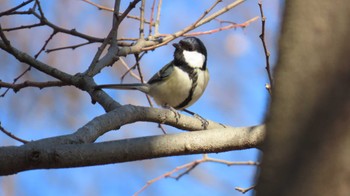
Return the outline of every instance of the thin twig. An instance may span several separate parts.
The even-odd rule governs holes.
[[[221,1],[216,1],[211,8],[210,8],[203,13],[194,23],[183,29],[175,33],[168,36],[163,39],[163,42],[156,44],[152,46],[142,48],[143,51],[152,50],[159,47],[167,44],[173,40],[196,28],[204,24],[209,22],[219,16],[225,13],[235,7],[244,2],[246,0],[238,0],[228,5],[216,12],[205,18],[204,17],[212,10],[214,5]]]
[[[36,4],[38,7],[39,12],[41,16],[41,18],[46,20],[46,18],[43,11],[39,0],[35,0],[36,2]]]
[[[134,55],[135,57],[136,62],[135,64],[136,68],[137,68],[141,83],[145,83],[145,80],[144,80],[140,65],[140,61],[143,56],[145,53],[141,54],[143,55],[136,54]]]
[[[142,0],[134,0],[134,1],[129,3],[129,5],[125,11],[119,16],[119,23],[128,15],[133,8],[135,8],[136,4]]]
[[[70,46],[61,47],[49,49],[45,50],[46,53],[50,53],[51,52],[60,50],[71,49],[73,50],[79,47],[83,46],[94,43],[92,42],[86,42],[84,43],[78,44]]]
[[[114,9],[104,6],[100,5],[88,0],[81,0],[89,4],[94,6],[100,10],[103,10],[111,12],[115,11],[114,10]]]
[[[79,32],[75,29],[66,29],[58,26],[52,23],[45,18],[41,18],[43,17],[39,14],[33,11],[32,10],[32,15],[39,19],[41,22],[43,24],[55,30],[55,31],[63,33],[68,34],[93,42],[103,42],[104,40],[104,39],[91,36]]]
[[[25,2],[23,2],[17,6],[14,7],[10,9],[0,13],[0,17],[6,15],[8,15],[12,13],[22,7],[34,1],[35,0],[29,0]]]
[[[16,27],[10,28],[4,28],[3,31],[7,31],[8,32],[17,30],[26,29],[30,29],[36,27],[44,26],[46,24],[44,24],[42,22],[38,23],[29,25],[24,25]]]
[[[9,51],[13,52],[12,49],[12,47],[9,40],[8,40],[3,31],[1,25],[0,26],[0,35],[1,39],[2,39],[9,50]],[[15,84],[17,81],[18,80],[29,71],[30,71],[31,67],[32,66],[28,66],[28,68],[23,71],[19,76],[14,79],[12,84]],[[4,97],[6,95],[10,88],[7,88],[4,93],[1,94],[0,97]]]
[[[42,53],[40,52],[44,51],[50,40],[52,40],[53,37],[55,37],[53,36],[57,34],[57,31],[54,30],[47,40],[45,42],[43,46],[35,56],[34,54],[34,58],[37,59],[37,57]]]
[[[73,36],[80,37],[80,38],[88,40],[92,42],[103,42],[104,39],[100,38],[98,38],[84,34],[79,32],[74,29],[70,29],[70,30],[63,28],[60,27],[52,23],[45,18],[42,14],[42,12],[41,8],[39,8],[39,12],[41,12],[40,14],[36,13],[34,9],[32,8],[27,11],[23,12],[9,12],[9,10],[4,12],[0,13],[0,17],[2,15],[12,15],[16,13],[17,14],[30,14],[34,16],[38,19],[39,19],[40,23],[33,24],[29,25],[25,25],[17,27],[2,29],[5,31],[10,31],[23,29],[28,28],[32,28],[42,26],[47,26],[58,32],[59,32],[72,35]],[[33,2],[31,1],[26,1],[29,2]]]
[[[104,6],[98,4],[88,0],[81,0],[96,7],[97,9],[106,11],[113,12],[114,10],[114,9]],[[127,15],[126,18],[135,19],[133,20],[138,20],[140,21],[141,19],[139,17],[131,15]],[[144,19],[144,23],[149,24],[151,23],[149,22],[145,20]],[[123,13],[119,12],[120,15]]]
[[[140,12],[140,17],[141,21],[140,19],[139,35],[139,39],[144,39],[144,22],[143,22],[145,18],[145,0],[143,0],[141,1]]]
[[[197,32],[189,33],[184,34],[183,36],[195,36],[209,34],[217,33],[217,32],[226,30],[234,28],[245,28],[250,25],[250,23],[254,22],[255,21],[260,17],[257,16],[243,23],[239,24],[233,24],[222,27],[219,28],[206,31]]]
[[[11,89],[16,93],[17,92],[23,88],[30,87],[36,87],[40,89],[46,88],[49,87],[58,87],[65,86],[69,85],[61,81],[52,81],[42,82],[26,81],[22,83],[14,84],[16,83],[8,83],[1,81],[0,82],[0,88],[3,87]]]
[[[218,4],[222,2],[222,0],[217,0],[211,7],[206,10],[205,11],[197,20],[197,21],[194,22],[191,26],[194,28],[207,14],[215,8]]]
[[[235,191],[236,190],[244,194],[249,191],[255,188],[255,185],[252,186],[247,188],[235,187]]]
[[[266,84],[265,86],[269,93],[271,95],[273,87],[273,80],[270,65],[269,59],[270,55],[270,53],[268,50],[265,37],[265,26],[266,18],[264,15],[262,6],[262,2],[260,0],[258,3],[261,15],[262,29],[262,31],[259,37],[260,37],[261,40],[263,45],[265,56],[266,64],[265,68],[267,72],[270,84]]]
[[[157,14],[155,26],[155,35],[156,37],[159,33],[160,17],[162,2],[162,0],[159,0],[157,8]]]
[[[122,83],[126,75],[130,73],[130,75],[134,77],[136,79],[140,81],[141,81],[140,77],[133,72],[132,70],[135,69],[135,66],[129,67],[126,62],[125,62],[123,58],[121,58],[119,59],[121,63],[127,70],[122,76],[121,79],[121,83]]]
[[[6,129],[1,126],[1,121],[0,123],[0,130],[4,133],[11,138],[20,142],[24,144],[29,142],[29,141],[22,139],[18,137],[17,137],[10,132],[6,130]]]
[[[12,84],[14,84],[23,76],[28,72],[31,70],[31,66],[28,66],[21,74],[14,79]],[[5,92],[0,95],[0,97],[4,97],[8,92],[10,88],[9,88],[5,90]]]
[[[153,0],[153,2],[151,8],[150,20],[148,21],[150,21],[149,28],[148,37],[151,37],[152,33],[153,19],[155,7],[156,0]]]
[[[152,184],[160,180],[168,177],[173,178],[177,180],[194,169],[197,166],[202,163],[207,162],[213,162],[221,164],[224,164],[228,166],[239,165],[251,165],[256,166],[260,164],[257,162],[252,161],[240,162],[235,162],[224,160],[211,158],[206,154],[204,154],[202,158],[177,167],[176,168],[157,177],[153,179],[148,181],[141,189],[134,194],[134,196],[136,196],[146,189],[147,188]],[[186,170],[175,177],[172,177],[173,174],[183,169],[187,169]]]
[[[179,175],[175,177],[169,176],[170,177],[175,179],[178,180],[185,175],[188,174],[200,164],[200,162],[194,162],[194,164],[193,164],[188,167],[187,168],[184,172],[180,173]]]

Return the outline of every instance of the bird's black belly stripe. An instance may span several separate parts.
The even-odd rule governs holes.
[[[178,109],[179,109],[184,107],[190,103],[192,99],[195,89],[197,86],[198,74],[197,70],[189,67],[179,67],[183,70],[188,73],[189,73],[189,76],[192,81],[192,83],[191,88],[190,88],[188,97],[181,103],[175,107],[173,108]]]

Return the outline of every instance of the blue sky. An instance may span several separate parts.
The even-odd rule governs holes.
[[[269,97],[264,84],[268,82],[265,67],[265,62],[262,45],[259,36],[261,32],[261,24],[259,20],[244,29],[234,29],[213,34],[198,36],[208,48],[208,62],[211,78],[206,91],[200,100],[189,109],[209,119],[233,126],[250,126],[262,123],[268,106]],[[190,155],[91,167],[67,169],[37,170],[24,172],[14,175],[0,178],[0,195],[131,195],[140,189],[148,181],[181,165],[201,158],[201,155]],[[103,113],[103,109],[97,105],[92,105],[88,95],[72,87],[41,89],[24,89],[15,94],[11,91],[4,97],[0,99],[0,120],[3,127],[24,139],[31,140],[71,133],[94,117]],[[252,185],[256,168],[255,166],[227,166],[214,163],[204,163],[179,180],[163,179],[148,187],[141,195],[242,195],[234,187],[246,188]],[[98,9],[81,1],[41,1],[47,18],[54,23],[66,28],[75,28],[79,31],[99,37],[106,36],[111,23],[111,13],[96,10]],[[164,1],[161,16],[160,33],[173,33],[194,22],[214,1]],[[74,50],[67,50],[41,55],[38,59],[72,74],[84,71],[90,63],[99,44],[94,44]],[[278,34],[282,9],[281,0],[262,1],[267,18],[266,29],[267,41],[271,55],[271,64],[276,63]],[[38,51],[51,32],[46,27],[6,33],[16,47],[33,55]],[[162,134],[155,123],[139,123],[125,126],[117,131],[112,131],[102,136],[98,141],[102,141]],[[169,44],[146,54],[141,63],[145,78],[148,79],[165,64],[171,60],[174,48]],[[241,23],[260,15],[257,1],[248,1],[219,17],[219,19]],[[0,77],[2,81],[11,82],[26,66],[17,62],[1,50],[0,57],[4,62]],[[224,159],[230,161],[257,161],[258,150],[253,149],[208,155],[211,157]],[[141,92],[108,91],[108,93],[123,104],[147,105],[147,101]],[[118,63],[103,70],[95,79],[99,83],[119,83],[121,74],[125,72]],[[3,28],[33,23],[34,17],[5,17],[0,19]],[[137,36],[138,22],[129,20],[125,22],[119,32],[119,36],[128,37]],[[69,36],[57,35],[48,46],[48,49],[82,42]],[[52,79],[32,69],[22,80],[44,81]],[[17,0],[0,1],[0,12],[22,2]],[[0,133],[0,144],[5,145],[19,145],[19,143]],[[220,27],[219,22],[213,21],[195,31],[203,31]],[[111,6],[111,1],[101,0],[96,2],[106,6]],[[182,131],[166,126],[168,133],[177,133]],[[130,56],[124,59],[131,65],[135,60]],[[224,1],[214,11],[233,1]],[[136,82],[132,77],[126,77],[125,82]],[[128,1],[122,1],[122,11],[128,5]],[[146,18],[150,15],[149,3],[146,8]],[[138,15],[139,4],[132,14]],[[252,191],[244,195],[253,195]],[[5,89],[0,89],[1,94]]]

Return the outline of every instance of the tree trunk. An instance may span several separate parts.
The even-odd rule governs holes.
[[[268,196],[277,195],[350,195],[350,53],[350,3],[346,0],[327,1],[311,0],[294,0],[286,2],[284,21],[281,34],[279,59],[275,72],[275,87],[272,98],[271,110],[267,122],[266,140],[263,147],[263,162],[257,188],[257,195],[264,195]]]

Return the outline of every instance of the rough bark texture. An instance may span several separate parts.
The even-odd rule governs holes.
[[[97,143],[86,143],[80,144],[76,143],[51,145],[55,142],[55,138],[51,138],[33,142],[20,146],[0,147],[0,176],[5,175],[14,174],[18,172],[35,169],[76,167],[115,163],[178,155],[180,155],[219,152],[257,147],[264,140],[265,126],[255,126],[257,127],[235,128],[225,128],[175,134],[171,134],[128,139]],[[73,134],[65,138],[74,138]]]
[[[257,188],[257,195],[281,195],[285,196],[292,195],[350,195],[350,77],[350,27],[349,23],[350,13],[350,3],[346,0],[328,1],[308,0],[294,0],[286,2],[284,21],[281,34],[280,47],[280,55],[275,72],[275,88],[273,94],[270,114],[267,124],[267,136],[263,149],[263,162]]]

